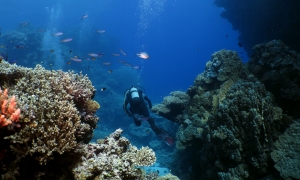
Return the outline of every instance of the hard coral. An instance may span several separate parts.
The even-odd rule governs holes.
[[[300,143],[299,139],[300,135],[300,122],[296,122],[290,126],[283,134],[279,136],[279,138],[275,143],[275,149],[272,153],[271,151],[271,156],[275,163],[274,167],[279,171],[282,178],[287,179],[300,179],[300,155],[299,151],[300,147]]]
[[[181,123],[182,119],[182,116],[181,116],[190,99],[188,95],[184,92],[178,91],[174,91],[170,93],[170,96],[168,96],[164,97],[163,102],[160,104],[153,106],[153,108],[151,110],[157,114],[170,120],[173,121]]]
[[[141,169],[135,167],[138,166],[148,166],[154,164],[156,160],[155,154],[152,150],[147,147],[144,147],[139,150],[134,146],[131,145],[128,139],[121,137],[122,129],[118,129],[108,137],[102,141],[98,141],[98,144],[89,144],[84,146],[80,151],[82,151],[83,155],[81,162],[73,167],[72,171],[75,179],[140,179],[144,179],[144,175]]]
[[[72,72],[52,71],[45,70],[42,66],[38,65],[33,69],[20,67],[15,65],[11,65],[3,61],[0,64],[0,82],[3,86],[8,87],[13,94],[18,98],[18,104],[22,112],[22,116],[19,120],[22,126],[19,131],[4,138],[12,141],[10,147],[14,153],[21,157],[34,156],[41,164],[45,164],[52,159],[55,154],[61,154],[72,151],[76,147],[79,142],[87,142],[91,139],[93,131],[99,118],[95,114],[96,108],[91,112],[87,112],[86,108],[93,95],[95,90],[87,76],[80,74],[76,74]],[[17,119],[18,111],[11,117]]]

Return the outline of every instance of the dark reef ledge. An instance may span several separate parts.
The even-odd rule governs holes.
[[[284,0],[275,0],[253,1],[227,0],[215,0],[215,5],[222,7],[226,10],[220,14],[221,16],[229,21],[233,26],[234,30],[238,30],[240,33],[239,40],[243,45],[248,54],[252,54],[251,49],[254,45],[267,42],[274,39],[280,39],[288,46],[293,50],[300,51],[300,0],[292,0],[288,1]]]

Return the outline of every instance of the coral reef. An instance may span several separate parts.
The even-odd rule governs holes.
[[[160,177],[159,177],[155,180],[180,180],[178,177],[171,174],[167,174],[167,175]]]
[[[231,87],[222,103],[218,107],[216,113],[210,117],[209,121],[210,125],[210,129],[205,142],[204,146],[206,146],[202,153],[201,157],[203,160],[205,155],[210,155],[210,161],[215,162],[210,166],[211,170],[210,172],[206,171],[206,177],[215,178],[211,173],[213,171],[217,171],[219,178],[228,179],[232,178],[243,179],[255,177],[267,174],[273,167],[267,162],[270,162],[270,153],[273,147],[275,141],[281,133],[284,126],[282,121],[283,117],[281,109],[275,106],[273,97],[257,79],[252,75],[248,75],[247,77],[239,80]]]
[[[154,151],[153,151],[147,147],[143,147],[139,150],[134,146],[130,145],[129,140],[121,136],[122,130],[118,129],[108,137],[103,140],[98,140],[98,144],[91,144],[85,145],[81,151],[83,151],[82,161],[78,164],[72,169],[75,179],[134,179],[138,178],[142,179],[145,175],[141,169],[134,167],[141,166],[149,166],[155,163],[156,159]]]
[[[300,143],[299,139],[300,135],[300,122],[296,122],[290,126],[283,134],[279,136],[279,138],[275,143],[275,149],[271,154],[272,159],[275,161],[275,168],[279,171],[281,176],[285,179],[289,180],[294,179],[300,179],[300,155],[299,151],[300,147]]]
[[[267,90],[271,92],[274,95],[277,105],[281,107],[286,114],[299,118],[300,114],[299,107],[300,109],[300,80],[299,76],[300,72],[300,53],[289,49],[284,43],[279,40],[273,40],[264,44],[259,44],[253,47],[254,52],[251,57],[248,63],[248,67],[249,71],[257,77],[265,85]]]
[[[245,69],[243,65],[236,52],[231,51],[227,50],[222,50],[213,54],[211,60],[206,63],[206,67],[205,71],[197,76],[194,82],[194,85],[188,89],[187,94],[191,97],[185,110],[185,114],[183,117],[184,120],[179,128],[177,132],[177,138],[176,147],[179,149],[185,149],[187,145],[191,145],[194,139],[203,138],[202,134],[207,128],[208,120],[210,115],[216,111],[219,105],[225,98],[227,92],[238,78],[245,73]]]
[[[86,143],[90,141],[96,124],[99,119],[95,114],[98,106],[90,107],[90,103],[95,90],[87,76],[80,74],[76,74],[72,72],[52,71],[47,71],[38,64],[35,69],[21,67],[16,65],[11,65],[3,60],[0,64],[0,83],[4,89],[8,89],[14,96],[10,99],[9,107],[15,100],[17,101],[14,105],[18,104],[20,110],[15,110],[22,112],[17,124],[13,124],[6,130],[0,131],[2,149],[11,151],[14,155],[7,157],[7,161],[14,162],[10,164],[16,164],[24,158],[33,157],[41,164],[45,164],[54,158],[57,154],[61,155],[76,148],[77,144],[80,142]],[[12,170],[13,165],[6,170]]]
[[[151,111],[156,113],[157,114],[170,120],[173,121],[181,123],[183,119],[182,116],[182,114],[186,106],[189,101],[189,96],[184,92],[179,91],[175,91],[170,93],[172,95],[164,97],[163,102],[152,107]]]
[[[254,179],[257,177],[275,177],[278,173],[273,166],[270,154],[274,148],[274,144],[280,134],[292,123],[292,118],[283,113],[280,107],[276,105],[274,97],[256,77],[249,72],[238,56],[236,52],[226,50],[222,50],[213,54],[211,60],[207,62],[205,71],[197,76],[193,85],[188,89],[187,93],[191,98],[182,114],[183,120],[177,132],[177,138],[176,147],[187,154],[191,154],[192,157],[185,157],[185,160],[189,162],[193,169],[198,169],[192,171],[189,178],[200,179]],[[178,174],[186,174],[177,169],[173,171]],[[181,156],[174,159],[183,158]],[[185,164],[183,159],[181,164]],[[263,57],[269,57],[267,54]]]
[[[11,70],[24,73],[23,77],[18,79],[16,84],[9,89],[19,98],[19,102],[22,112],[22,117],[20,120],[22,127],[19,132],[5,138],[10,140],[15,144],[11,146],[15,153],[35,155],[41,163],[46,163],[48,158],[51,158],[52,152],[57,152],[61,154],[72,149],[76,146],[76,138],[88,142],[92,135],[90,129],[95,128],[98,118],[93,115],[94,112],[87,111],[88,103],[93,94],[94,89],[87,77],[70,72],[54,71],[47,71],[38,65],[34,70],[24,72],[20,67]],[[4,80],[4,86],[7,86],[8,83]],[[81,122],[81,115],[83,121]],[[86,138],[89,140],[84,140]]]
[[[121,137],[122,130],[119,129],[108,137],[103,140],[99,140],[97,144],[86,144],[90,140],[97,122],[99,118],[95,115],[96,111],[100,106],[96,101],[92,100],[95,90],[87,76],[71,72],[55,71],[49,71],[38,65],[34,69],[11,65],[3,60],[0,64],[0,83],[5,90],[0,92],[1,106],[1,113],[4,113],[6,118],[15,118],[9,117],[7,113],[22,111],[17,122],[17,118],[12,123],[0,128],[0,172],[1,178],[8,179],[88,179],[92,178],[101,179],[146,179],[147,175],[139,166],[148,166],[154,163],[156,159],[154,151],[147,147],[143,147],[139,149],[131,145],[128,139]],[[8,92],[14,95],[9,97]]]

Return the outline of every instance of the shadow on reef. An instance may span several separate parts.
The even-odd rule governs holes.
[[[299,52],[300,50],[300,43],[299,45],[300,37],[300,25],[300,2],[296,0],[287,1],[283,0],[275,0],[253,1],[227,0],[215,0],[214,4],[225,9],[221,14],[221,16],[229,21],[232,25],[234,29],[240,31],[239,39],[248,54],[252,54],[251,48],[255,45],[260,43],[265,42],[265,43],[274,39],[280,39],[284,42],[291,48]]]
[[[266,89],[274,95],[277,105],[282,108],[285,113],[296,118],[300,118],[300,57],[300,53],[292,50],[284,44],[279,40],[274,40],[264,44],[260,44],[253,47],[254,52],[251,57],[247,65],[250,72],[253,74],[265,85]]]
[[[186,101],[178,101],[178,97],[174,95],[164,99],[163,103],[152,108],[156,113],[165,117],[176,117],[171,119],[181,124],[177,132],[177,140],[176,145],[178,152],[173,165],[173,172],[182,178],[187,179],[267,179],[300,178],[300,170],[297,165],[300,159],[296,149],[300,147],[299,143],[293,139],[300,137],[300,133],[294,133],[298,127],[295,123],[299,121],[296,117],[299,110],[298,106],[286,107],[282,99],[292,96],[296,99],[287,99],[293,104],[298,104],[297,93],[286,93],[291,92],[297,92],[297,81],[299,77],[297,70],[297,61],[300,57],[296,52],[290,50],[279,41],[274,40],[264,45],[258,45],[254,47],[255,52],[248,65],[244,65],[236,52],[228,50],[222,50],[213,54],[211,60],[207,62],[205,71],[197,76],[193,84],[186,93],[181,92],[180,98]],[[273,85],[278,75],[285,79],[285,83],[277,83],[277,90],[262,83],[268,82]],[[172,97],[176,103],[181,102],[181,115],[172,110]],[[287,146],[283,145],[280,139],[295,148],[287,150]],[[277,76],[265,76],[273,71]],[[178,162],[185,165],[185,167],[179,167]],[[288,157],[295,157],[294,160]],[[266,50],[266,46],[271,47]],[[275,94],[279,90],[280,94]],[[254,75],[250,73],[255,71]],[[175,114],[173,116],[167,113]]]

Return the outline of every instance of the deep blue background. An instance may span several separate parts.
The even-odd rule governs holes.
[[[124,115],[122,107],[123,101],[123,92],[132,85],[140,85],[144,87],[153,104],[160,103],[170,92],[179,90],[186,91],[193,83],[196,76],[204,71],[206,62],[210,60],[212,54],[222,49],[236,50],[245,63],[248,58],[242,47],[238,47],[238,32],[234,31],[228,21],[220,17],[220,13],[224,10],[213,5],[213,0],[201,1],[194,0],[190,1],[178,0],[141,0],[137,1],[131,0],[92,0],[30,1],[11,0],[7,1],[0,0],[0,25],[1,31],[0,44],[8,46],[8,49],[0,48],[0,53],[8,53],[10,60],[16,59],[18,65],[33,67],[42,62],[45,69],[56,69],[80,71],[88,75],[97,90],[95,100],[100,103],[101,107],[97,114],[101,119],[98,124],[98,129],[94,131],[94,140],[105,137],[117,128],[122,128],[126,137],[137,146],[148,145],[158,140],[154,133],[149,132],[149,126],[145,121],[141,127],[134,127],[132,119]],[[156,118],[156,124],[175,135],[178,125],[161,118]],[[20,42],[14,35],[15,31],[30,34],[26,41],[21,40],[28,49],[13,48]],[[88,53],[99,53],[105,53],[104,57],[94,60],[87,60]],[[130,67],[121,64],[116,60],[125,60],[133,65],[143,66],[140,70],[134,70]],[[138,58],[136,53],[146,51],[151,57],[146,60]],[[70,57],[77,55],[84,60],[81,63],[70,61]],[[72,37],[73,41],[66,43],[59,43],[59,40]],[[52,34],[60,31],[65,33],[60,37],[53,37]],[[29,21],[29,26],[21,26],[20,23]],[[104,34],[98,34],[95,30],[106,30]],[[102,62],[111,62],[112,66],[105,66]],[[127,56],[121,55],[120,48],[126,52]],[[112,56],[111,53],[119,53],[120,57]],[[80,20],[82,16],[88,14],[88,18]],[[99,90],[106,86],[106,91]],[[54,53],[50,52],[50,48],[56,51]],[[168,157],[162,157],[158,154],[161,160]],[[45,32],[37,32],[42,28]],[[108,73],[109,68],[113,73]],[[166,155],[165,151],[160,153]],[[73,53],[69,54],[70,49]]]
[[[192,84],[195,77],[204,70],[205,64],[210,58],[212,53],[221,49],[228,49],[235,50],[239,52],[244,50],[237,45],[237,40],[238,32],[233,31],[231,25],[225,20],[219,17],[222,9],[214,6],[212,0],[204,1],[198,1],[152,0],[128,1],[114,0],[106,1],[92,0],[84,1],[80,0],[72,1],[70,0],[45,2],[37,1],[20,1],[12,0],[1,2],[0,13],[1,30],[3,34],[9,31],[15,30],[21,22],[29,21],[31,25],[38,29],[41,28],[48,29],[52,9],[59,14],[55,22],[58,29],[66,33],[72,29],[76,29],[83,23],[80,19],[83,14],[89,14],[88,18],[84,20],[87,25],[93,27],[106,30],[106,35],[115,38],[118,43],[117,46],[123,49],[128,55],[125,59],[143,67],[140,73],[139,81],[146,89],[149,96],[156,102],[160,102],[164,96],[175,90],[185,90]],[[147,60],[140,59],[134,55],[141,51],[147,51],[151,57]],[[97,49],[90,39],[81,44],[76,47],[86,47],[90,49]],[[74,37],[74,44],[78,38]],[[120,52],[116,48],[114,52]]]

